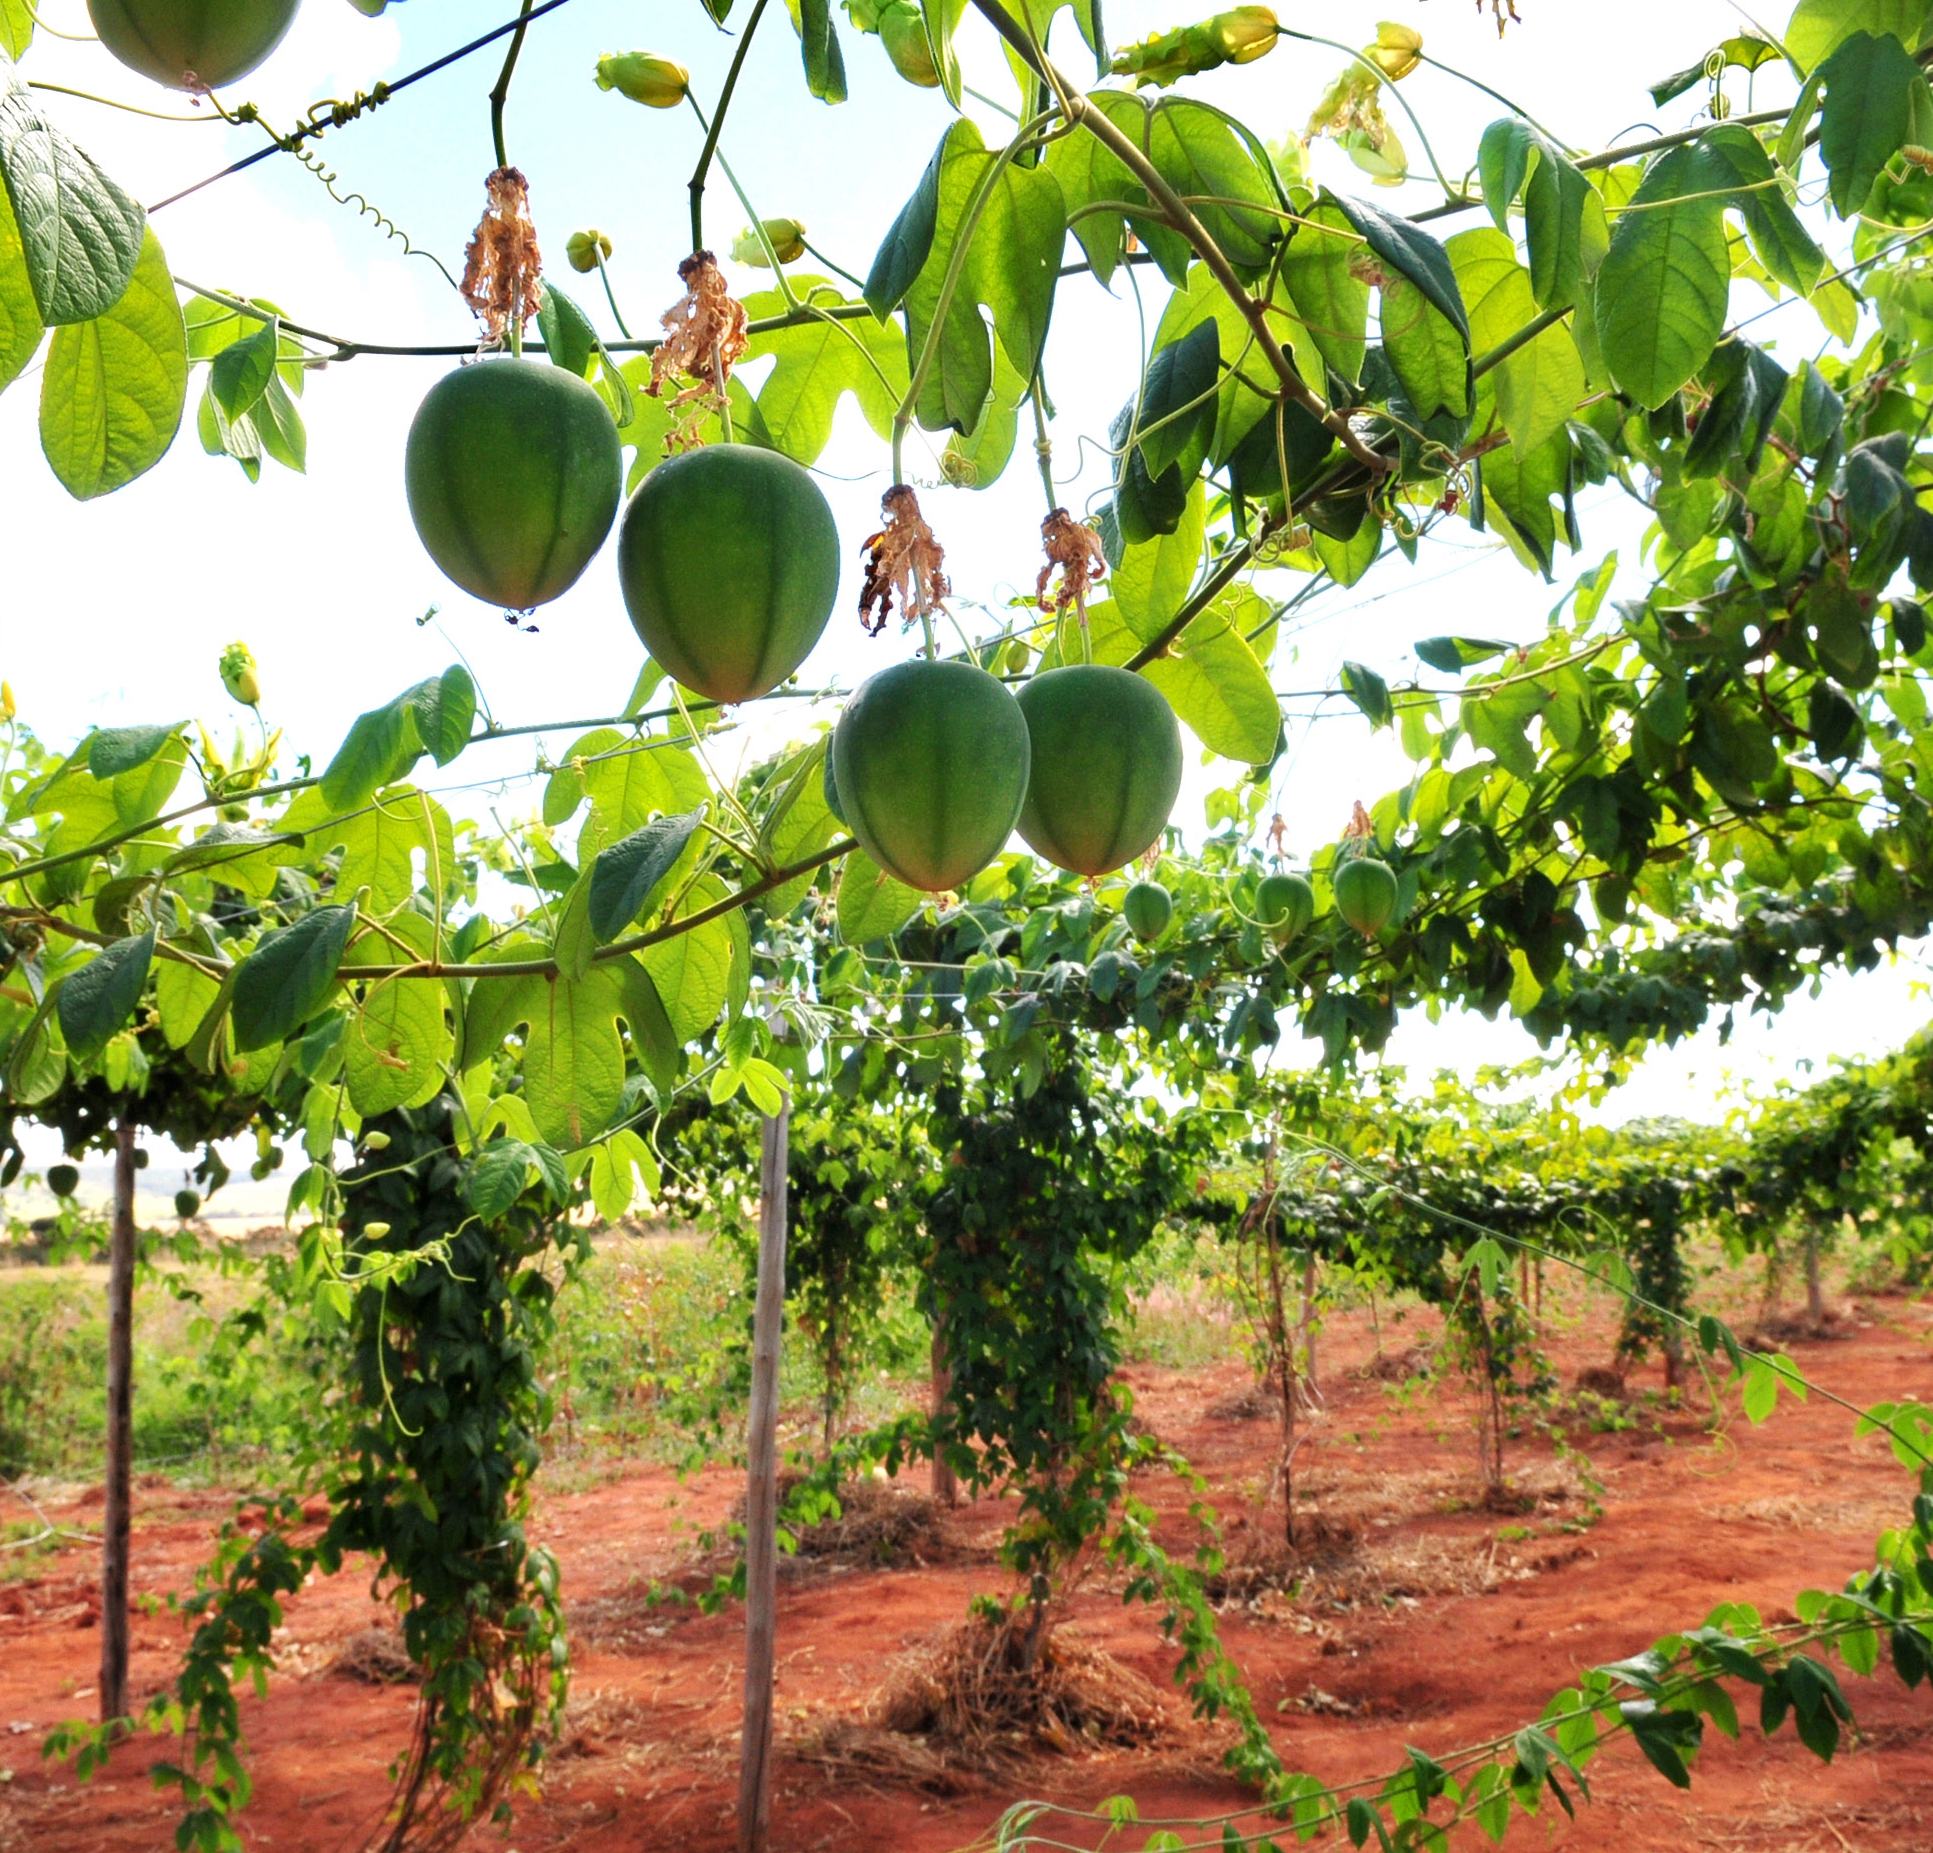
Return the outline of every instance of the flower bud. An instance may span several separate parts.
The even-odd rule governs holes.
[[[261,697],[256,661],[246,643],[239,641],[229,644],[219,659],[219,675],[230,697],[242,705],[258,707]]]
[[[940,78],[935,65],[924,19],[919,7],[910,0],[894,0],[893,4],[882,9],[878,20],[878,31],[890,59],[899,75],[916,86],[930,88],[939,86]]]
[[[1365,56],[1392,81],[1403,79],[1420,64],[1423,42],[1422,35],[1413,28],[1396,22],[1379,22],[1376,43],[1365,49]]]
[[[1269,7],[1258,5],[1245,5],[1217,15],[1209,23],[1216,45],[1229,63],[1242,64],[1253,61],[1273,49],[1279,34],[1277,17]]]
[[[17,704],[10,682],[0,680],[0,721],[12,721],[17,713]]]
[[[596,271],[601,260],[609,259],[613,252],[613,244],[609,236],[594,227],[571,234],[567,241],[567,256],[572,269],[581,274]]]
[[[368,1238],[379,1241],[387,1237],[391,1231],[391,1225],[386,1222],[376,1221],[365,1224],[363,1232]]]
[[[362,1144],[367,1151],[380,1152],[388,1149],[391,1142],[390,1135],[379,1130],[370,1130],[363,1135]]]
[[[615,89],[631,100],[655,108],[674,108],[685,100],[689,87],[689,72],[684,66],[667,57],[642,51],[601,55],[596,68],[596,83],[603,90]]]
[[[781,264],[790,264],[805,255],[805,225],[793,219],[773,218],[761,221],[764,234]],[[734,261],[757,267],[770,267],[765,247],[753,230],[746,228],[735,239],[730,254]]]

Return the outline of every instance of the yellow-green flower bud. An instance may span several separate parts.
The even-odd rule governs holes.
[[[1279,35],[1278,19],[1269,7],[1258,5],[1245,5],[1217,15],[1209,23],[1216,44],[1228,62],[1242,64],[1253,61],[1272,50]]]
[[[1423,42],[1422,35],[1413,28],[1396,22],[1379,22],[1376,43],[1365,49],[1365,56],[1393,81],[1403,79],[1420,64]]]
[[[260,704],[261,690],[257,674],[257,663],[245,642],[237,641],[224,650],[219,662],[219,675],[230,697],[242,705],[256,707]]]
[[[594,227],[571,234],[566,242],[567,257],[572,268],[579,273],[590,273],[597,269],[601,260],[610,258],[614,249],[611,238]]]
[[[781,264],[789,264],[804,256],[806,228],[802,222],[785,218],[774,218],[761,221],[765,237]],[[739,233],[732,246],[730,255],[737,262],[756,267],[770,267],[764,243],[753,229],[747,227]]]
[[[674,108],[685,100],[689,87],[689,72],[684,66],[667,57],[643,51],[601,55],[596,68],[596,82],[602,90],[616,90],[632,101],[656,108]]]
[[[894,0],[893,4],[882,9],[879,16],[878,31],[890,59],[899,75],[916,86],[930,88],[939,86],[940,78],[935,65],[924,19],[919,7],[910,0]]]
[[[0,721],[12,721],[18,712],[14,692],[9,682],[0,679]]]

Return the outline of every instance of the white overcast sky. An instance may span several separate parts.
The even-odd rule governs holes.
[[[198,448],[190,415],[172,455],[133,488],[89,506],[72,502],[42,464],[35,429],[37,370],[0,397],[0,481],[8,563],[0,658],[30,724],[57,745],[98,723],[201,717],[233,726],[213,667],[223,644],[242,636],[261,659],[267,714],[298,750],[325,756],[356,713],[453,660],[449,642],[416,622],[431,604],[477,670],[493,711],[507,723],[603,715],[620,709],[641,661],[607,553],[527,637],[443,580],[414,540],[400,479],[407,422],[444,362],[365,358],[310,377],[307,479],[268,466],[258,487]],[[709,108],[734,45],[692,0],[646,8],[621,0],[578,0],[531,27],[509,106],[509,155],[525,170],[552,273],[615,336],[601,292],[562,263],[568,232],[595,223],[615,240],[614,275],[633,332],[651,332],[689,244],[686,184],[701,138],[691,113],[646,111],[592,85],[598,54],[642,47],[678,56]],[[1281,7],[1284,22],[1360,46],[1385,16],[1421,29],[1428,50],[1521,102],[1575,145],[1593,147],[1689,121],[1696,95],[1655,110],[1643,86],[1747,25],[1723,0],[1630,0],[1610,14],[1566,0],[1519,0],[1524,20],[1500,42],[1486,8],[1461,0],[1332,0],[1320,9]],[[329,199],[315,177],[280,155],[155,217],[177,275],[278,301],[295,321],[364,340],[464,341],[474,324],[436,269]],[[944,101],[896,79],[879,44],[841,23],[852,101],[830,110],[805,97],[795,37],[775,4],[748,59],[723,148],[762,215],[803,218],[814,243],[860,275],[946,123]],[[1278,688],[1326,685],[1346,655],[1402,678],[1416,638],[1459,630],[1531,639],[1557,594],[1459,524],[1412,569],[1388,560],[1352,592],[1330,592],[1275,665]],[[499,61],[493,50],[456,65],[319,145],[341,191],[359,190],[455,270],[493,160],[486,97]],[[1655,1056],[1605,1111],[1719,1113],[1727,1080],[1802,1078],[1805,1063],[1892,1047],[1926,1016],[1917,960],[1827,986],[1771,1023],[1743,1023],[1725,1052],[1712,1036]],[[412,69],[513,14],[512,0],[408,0],[372,22],[341,0],[309,0],[281,51],[238,89],[275,121]],[[1059,471],[1077,508],[1104,479],[1077,434],[1099,435],[1132,386],[1141,342],[1132,296],[1077,278],[1062,286],[1048,356]],[[982,493],[937,488],[924,499],[960,594],[996,603],[1033,579],[1041,496],[1023,441],[1004,482]],[[1408,775],[1394,742],[1347,714],[1298,733],[1275,795],[1299,854],[1334,838],[1357,797],[1370,800]],[[49,111],[136,194],[151,203],[262,144],[259,130],[150,122],[62,96],[42,97]],[[1195,87],[1272,139],[1302,124],[1343,54],[1284,41],[1272,55]],[[820,468],[853,560],[875,512],[888,458],[848,402]],[[1535,1048],[1514,1024],[1415,1018],[1399,1031],[1390,1055],[1422,1069],[1519,1060]],[[1452,177],[1466,170],[1495,101],[1428,67],[1401,86]],[[175,113],[194,112],[86,45],[40,38],[23,73]],[[865,643],[852,616],[853,579],[806,676],[851,685],[898,647]],[[1559,585],[1618,546],[1631,592],[1641,521],[1597,491],[1579,563],[1561,562]],[[1119,44],[1206,14],[1209,0],[1111,0],[1107,30]],[[964,47],[970,85],[1005,98],[1014,88],[986,32],[969,18]],[[1759,327],[1789,362],[1823,340],[1812,311],[1797,304]],[[446,782],[528,771],[527,740],[465,757]],[[745,220],[721,174],[712,176],[706,239],[722,252]],[[1316,175],[1353,194],[1373,191],[1333,145],[1317,144]],[[1064,16],[1053,41],[1063,68],[1089,80],[1093,64]],[[1192,771],[1180,821],[1191,826],[1225,769]],[[41,17],[66,31],[87,30],[82,0],[42,0]],[[1413,210],[1437,196],[1417,183],[1377,199]],[[1791,80],[1768,69],[1757,104],[1787,100]],[[1415,169],[1427,171],[1419,136],[1391,107]],[[1164,286],[1141,271],[1149,330]],[[451,794],[457,814],[480,815],[491,799]],[[916,478],[936,476],[931,452],[912,461]],[[766,286],[765,272],[739,272],[743,291]]]

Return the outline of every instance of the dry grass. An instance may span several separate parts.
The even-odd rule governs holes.
[[[373,1685],[389,1685],[421,1682],[422,1672],[408,1656],[401,1635],[391,1628],[368,1627],[350,1636],[326,1668],[327,1676],[346,1678]]]
[[[785,1754],[855,1780],[877,1780],[950,1794],[978,1786],[981,1778],[1009,1774],[1044,1753],[1081,1757],[1111,1750],[1144,1750],[1176,1739],[1171,1705],[1150,1682],[1063,1626],[1049,1630],[1029,1663],[1025,1620],[974,1618],[911,1651],[894,1663],[861,1719],[837,1718],[814,1723],[785,1743]]]
[[[1396,1352],[1378,1351],[1368,1360],[1348,1374],[1358,1380],[1398,1383],[1434,1375],[1435,1347],[1418,1344],[1414,1344]]]

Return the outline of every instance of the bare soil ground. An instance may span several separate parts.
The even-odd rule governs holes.
[[[1574,1431],[1604,1492],[1594,1523],[1585,1478],[1534,1435],[1510,1444],[1517,1512],[1481,1508],[1468,1398],[1454,1381],[1420,1396],[1374,1373],[1367,1324],[1347,1317],[1324,1334],[1326,1408],[1297,1464],[1299,1523],[1322,1541],[1296,1584],[1279,1573],[1281,1509],[1253,1512],[1274,1471],[1276,1432],[1235,1361],[1195,1372],[1129,1371],[1140,1418],[1203,1472],[1228,1528],[1231,1563],[1222,1628],[1286,1759],[1331,1781],[1391,1771],[1407,1743],[1438,1752],[1517,1727],[1582,1668],[1624,1657],[1730,1599],[1782,1617],[1801,1587],[1834,1587],[1869,1561],[1875,1531],[1900,1520],[1911,1490],[1880,1439],[1854,1440],[1848,1416],[1819,1400],[1713,1436],[1692,1409],[1613,1433]],[[866,1728],[896,1663],[958,1629],[972,1595],[1008,1591],[993,1550],[1010,1508],[989,1501],[919,1524],[858,1524],[849,1549],[796,1561],[781,1584],[777,1848],[945,1853],[970,1845],[1023,1793],[1080,1805],[1131,1792],[1145,1815],[1202,1816],[1243,1800],[1217,1767],[1223,1740],[1170,1695],[1173,1658],[1150,1615],[1097,1576],[1072,1604],[1076,1637],[1159,1687],[1166,1715],[1143,1748],[1095,1749],[1078,1740],[988,1778]],[[732,1846],[743,1614],[651,1603],[648,1590],[690,1574],[701,1530],[725,1520],[740,1487],[723,1469],[690,1480],[642,1466],[542,1503],[536,1529],[561,1555],[577,1664],[569,1726],[537,1801],[521,1803],[507,1842],[480,1828],[474,1842],[529,1853],[721,1853]],[[1669,1788],[1624,1744],[1592,1768],[1593,1807],[1513,1828],[1508,1845],[1659,1852],[1910,1853],[1933,1848],[1933,1700],[1883,1672],[1846,1682],[1861,1733],[1830,1767],[1748,1723],[1740,1744],[1709,1734],[1688,1796]],[[290,1607],[278,1679],[243,1711],[260,1789],[243,1825],[249,1847],[349,1853],[380,1820],[415,1699],[382,1635],[390,1621],[354,1568],[303,1591]],[[172,1845],[173,1807],[145,1778],[164,1742],[140,1739],[87,1786],[38,1756],[47,1726],[91,1711],[100,1618],[90,1550],[79,1544],[0,1589],[0,1767],[0,1853],[152,1853]],[[230,1501],[152,1483],[137,1496],[134,1686],[140,1699],[164,1686],[178,1650],[179,1624],[155,1600],[187,1588]],[[1788,1341],[1803,1370],[1854,1402],[1933,1397],[1933,1310],[1883,1297],[1863,1302],[1829,1339]],[[1153,1480],[1144,1488],[1173,1547],[1190,1541],[1184,1489]],[[1566,1384],[1607,1356],[1603,1331],[1553,1341]],[[99,1514],[82,1496],[49,1510],[82,1526]]]

